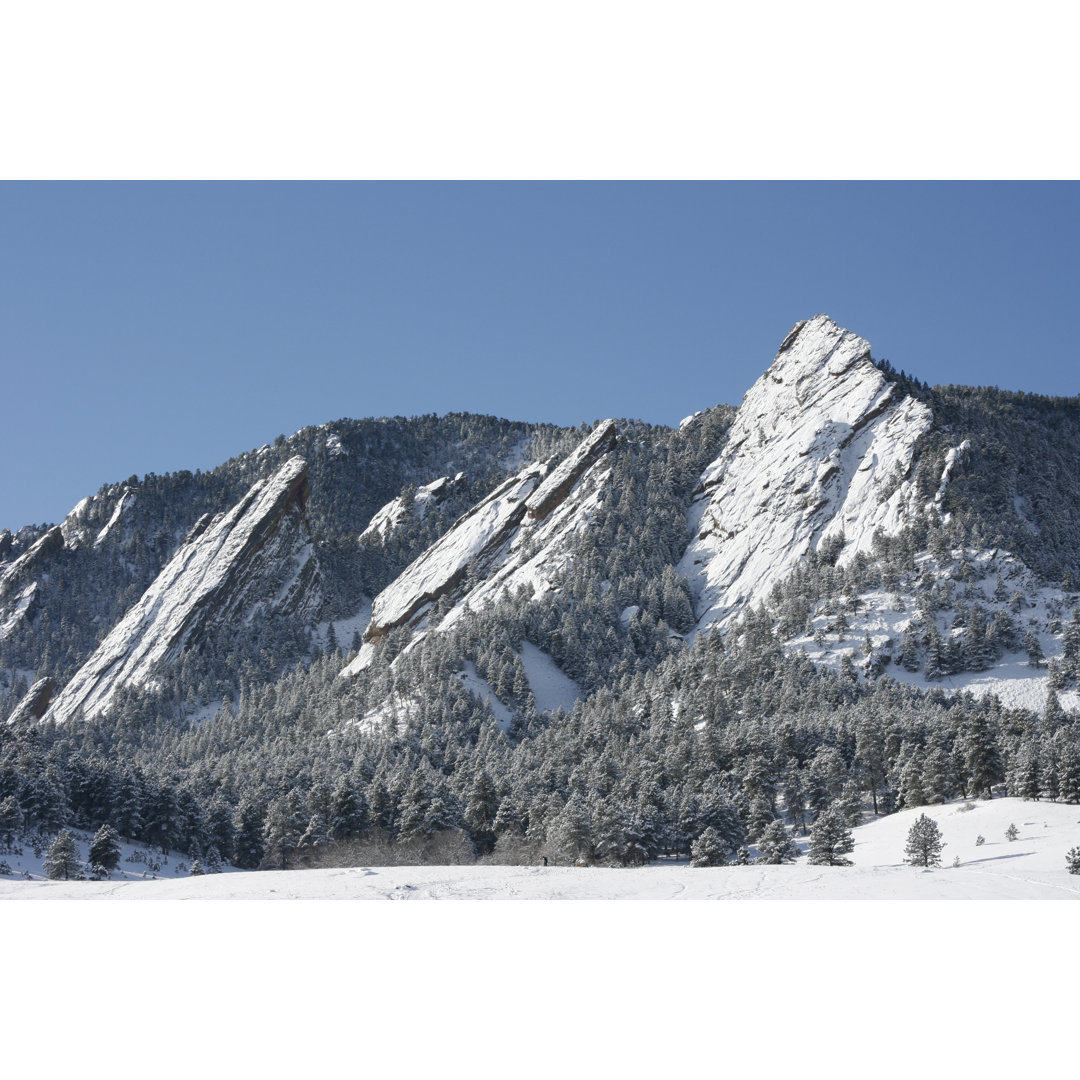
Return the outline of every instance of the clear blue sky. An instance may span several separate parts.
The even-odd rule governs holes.
[[[466,411],[568,424],[614,415],[670,424],[705,406],[739,402],[795,321],[823,311],[870,341],[877,355],[931,383],[972,383],[1067,395],[1080,393],[1076,316],[1079,288],[1080,184],[632,183],[205,183],[7,183],[0,184],[0,362],[4,447],[0,477],[0,527],[60,520],[78,499],[131,474],[203,468],[305,426],[339,418]]]

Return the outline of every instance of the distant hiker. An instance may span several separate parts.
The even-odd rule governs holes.
[[[548,859],[546,856],[542,856],[543,864],[546,867],[548,864]]]

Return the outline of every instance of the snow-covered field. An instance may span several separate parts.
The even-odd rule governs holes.
[[[989,899],[1080,900],[1080,876],[1067,873],[1064,853],[1080,843],[1080,806],[1004,798],[989,802],[959,802],[907,811],[873,821],[854,829],[853,867],[809,866],[803,857],[795,865],[693,868],[685,863],[625,869],[523,866],[519,867],[466,866],[370,867],[278,872],[246,872],[152,880],[130,877],[122,880],[57,882],[1,877],[0,899],[257,899],[654,900],[901,900]],[[946,844],[940,869],[915,868],[903,862],[903,851],[910,824],[924,812],[938,822]],[[1004,835],[1011,823],[1017,826],[1019,838],[1010,842]]]

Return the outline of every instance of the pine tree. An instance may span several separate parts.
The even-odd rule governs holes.
[[[1011,823],[1005,833],[1006,839],[1011,842],[1017,840],[1019,835],[1017,828],[1014,823]]]
[[[470,790],[463,819],[478,854],[487,854],[493,849],[495,841],[494,824],[499,805],[498,796],[490,776],[486,769],[479,769]]]
[[[942,840],[940,829],[934,820],[924,813],[919,816],[909,830],[904,851],[907,861],[913,865],[926,867],[940,866],[942,849],[945,845]]]
[[[119,863],[121,851],[120,836],[107,822],[99,828],[92,840],[88,855],[88,860],[91,866],[95,868],[99,867],[107,873],[116,869]]]
[[[261,864],[264,854],[263,827],[265,808],[261,803],[245,798],[239,803],[234,821],[235,826],[234,861],[236,866],[245,869],[255,869]]]
[[[1066,855],[1066,864],[1068,872],[1072,874],[1080,875],[1080,845],[1071,849]]]
[[[728,849],[718,832],[711,826],[706,828],[696,840],[691,844],[691,867],[714,867],[726,865]]]
[[[1002,779],[1001,762],[993,730],[984,713],[979,711],[972,716],[962,732],[960,740],[960,748],[963,755],[963,763],[972,794],[981,799],[991,799],[993,785]]]
[[[1044,652],[1038,637],[1034,632],[1029,631],[1024,637],[1022,644],[1022,649],[1027,653],[1029,666],[1037,668],[1042,667],[1045,659]]]
[[[849,866],[853,863],[842,856],[852,850],[854,845],[853,835],[844,821],[842,813],[834,807],[830,807],[822,813],[812,826],[810,834],[808,863],[812,865]]]
[[[82,866],[74,837],[67,829],[62,829],[50,846],[44,862],[44,870],[51,880],[68,880],[81,874]]]
[[[788,834],[782,822],[778,819],[771,822],[766,828],[757,843],[762,862],[772,865],[794,862],[799,854],[799,850]]]
[[[9,795],[0,801],[0,848],[8,850],[14,845],[15,839],[23,824],[23,815],[21,807],[13,795]]]

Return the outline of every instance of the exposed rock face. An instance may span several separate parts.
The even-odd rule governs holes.
[[[542,519],[563,502],[588,468],[614,448],[617,432],[615,420],[607,420],[598,426],[565,461],[552,470],[526,502],[528,517],[532,522]]]
[[[455,477],[444,476],[416,489],[410,505],[401,495],[390,501],[377,512],[360,536],[360,540],[371,539],[385,542],[410,516],[422,522],[428,511],[444,502],[454,486],[464,479],[464,473],[458,473]]]
[[[36,605],[39,601],[39,586],[33,576],[40,573],[51,557],[63,549],[64,541],[60,525],[48,531],[19,556],[0,570],[0,642],[9,636],[22,620],[33,617]]]
[[[304,514],[308,491],[307,463],[295,456],[268,478],[255,483],[236,506],[215,518],[203,516],[139,601],[132,607],[58,696],[48,717],[62,723],[80,713],[90,718],[105,710],[120,686],[145,684],[159,665],[173,662],[185,648],[197,646],[211,628],[248,623],[260,616],[291,613],[303,618],[313,614],[321,602],[320,576]]]
[[[526,499],[540,484],[545,467],[535,462],[503,484],[459,519],[449,531],[409,566],[395,581],[376,597],[373,603],[372,621],[364,637],[369,641],[385,635],[389,630],[415,620],[441,598],[454,592],[465,583],[470,565],[478,576],[488,568],[498,552],[520,524],[526,512]]]
[[[439,626],[450,627],[465,609],[491,603],[506,589],[513,591],[525,584],[536,595],[549,587],[549,578],[567,562],[566,541],[579,529],[585,527],[610,474],[606,456],[615,446],[616,424],[610,420],[599,425],[564,462],[555,467],[532,462],[461,517],[445,535],[414,562],[374,600],[372,620],[365,635],[366,646],[342,674],[355,674],[371,662],[371,644],[397,626],[419,627],[435,603],[447,597],[454,604]]]
[[[809,550],[834,537],[845,539],[841,561],[869,548],[876,529],[895,534],[917,509],[909,476],[915,443],[933,422],[929,408],[909,396],[901,396],[870,360],[870,344],[821,315],[795,326],[783,343],[772,365],[745,396],[722,452],[703,475],[689,518],[693,539],[679,568],[690,582],[700,627],[725,621],[768,594],[773,585],[788,575]]]
[[[62,550],[64,542],[61,526],[55,526],[49,530],[33,544],[30,548],[0,571],[0,602],[2,602],[20,586],[26,583],[30,575],[38,569],[41,563],[50,556]]]
[[[6,722],[12,724],[29,721],[40,720],[46,713],[56,688],[56,681],[51,677],[47,676],[36,681],[20,701]]]

